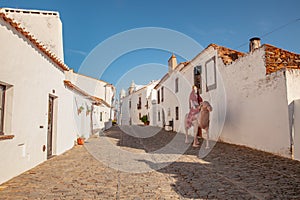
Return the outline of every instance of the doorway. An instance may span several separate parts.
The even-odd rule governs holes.
[[[53,154],[53,132],[54,110],[54,103],[55,97],[51,96],[49,96],[48,105],[48,121],[47,138],[47,159],[49,159]]]

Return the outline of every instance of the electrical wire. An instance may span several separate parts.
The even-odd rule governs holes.
[[[260,38],[264,38],[269,35],[288,26],[288,25],[298,22],[296,21],[300,21],[300,18],[299,18],[292,20],[287,23],[284,24],[264,34],[258,37]],[[235,49],[238,49],[248,44],[248,42],[246,42],[236,47]]]

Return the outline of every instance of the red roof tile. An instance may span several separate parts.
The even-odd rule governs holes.
[[[24,36],[26,38],[36,47],[42,52],[51,60],[61,69],[65,71],[68,71],[69,69],[67,65],[52,52],[48,49],[39,41],[24,28],[19,25],[21,24],[14,21],[14,20],[9,17],[3,12],[2,13],[0,9],[0,18],[1,18],[6,22],[13,28],[18,32]]]
[[[277,71],[283,69],[300,69],[300,54],[293,53],[286,50],[281,49],[268,44],[264,44],[265,50],[265,60],[266,70],[266,74],[269,74]]]
[[[96,104],[100,105],[104,105],[108,107],[112,107],[107,102],[102,99],[91,95],[86,92],[75,85],[70,81],[68,80],[64,80],[64,84],[69,88],[72,90],[73,90],[86,97],[91,100]]]
[[[231,64],[231,63],[239,58],[244,56],[246,54],[232,49],[214,44],[211,44],[206,48],[211,47],[212,47],[217,50],[218,54],[218,55],[222,60],[225,65]]]

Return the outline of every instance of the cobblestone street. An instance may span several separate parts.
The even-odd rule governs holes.
[[[36,167],[5,183],[0,186],[0,199],[132,199],[262,199],[300,199],[300,162],[239,146],[222,143],[217,143],[209,154],[203,160],[197,157],[200,148],[189,147],[182,156],[174,152],[166,153],[177,158],[175,162],[159,163],[162,167],[157,169],[157,163],[152,163],[148,160],[139,158],[133,158],[134,162],[129,159],[116,156],[113,152],[107,152],[101,142],[104,138],[114,146],[126,152],[133,152],[139,154],[153,155],[175,138],[176,133],[163,131],[149,138],[134,137],[123,133],[118,127],[114,127],[104,133],[99,137],[93,137],[83,146],[76,146],[62,155],[54,157]],[[121,170],[125,162],[133,169],[153,169],[142,173],[132,173]],[[88,153],[96,150],[100,155],[105,154],[105,161],[101,162],[97,156]],[[179,138],[176,145],[184,145],[184,134],[178,134]],[[92,144],[98,144],[96,149],[90,150],[96,146],[88,146]],[[112,164],[115,160],[120,162]]]

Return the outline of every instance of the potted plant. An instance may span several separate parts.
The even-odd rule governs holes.
[[[78,112],[78,116],[84,109],[84,107],[82,106],[80,106],[77,111]]]
[[[85,140],[84,136],[79,136],[81,137],[77,137],[77,144],[79,145],[83,145],[84,144],[84,140]]]
[[[91,113],[91,109],[87,106],[86,110],[87,108],[86,112],[86,116],[87,116]]]
[[[145,125],[149,125],[150,121],[149,123],[148,117],[149,116],[145,115],[140,118],[140,119],[144,124]]]

